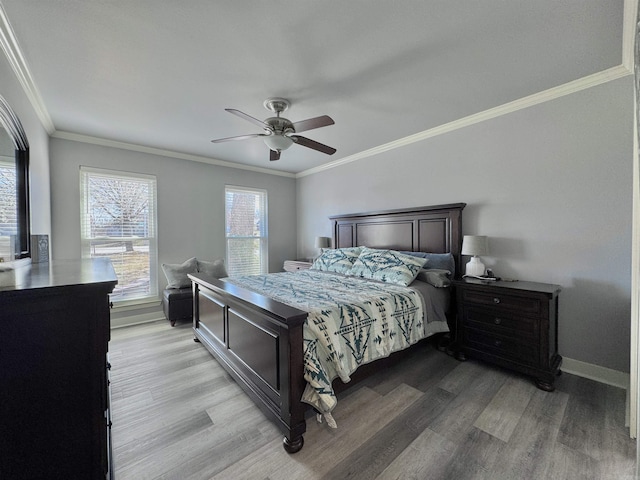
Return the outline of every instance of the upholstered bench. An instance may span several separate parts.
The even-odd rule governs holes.
[[[175,288],[168,288],[163,291],[162,305],[165,317],[169,320],[171,326],[175,326],[176,322],[181,320],[192,321],[193,315],[193,294],[191,286],[177,289]]]
[[[212,262],[206,261],[201,261],[193,257],[180,264],[162,264],[162,268],[168,282],[167,288],[163,291],[162,302],[164,314],[173,328],[178,320],[185,320],[191,322],[193,317],[193,295],[191,281],[188,277],[188,274],[199,272],[215,278],[222,278],[227,276],[226,268],[222,259],[219,259]]]

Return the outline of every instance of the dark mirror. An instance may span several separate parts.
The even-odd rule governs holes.
[[[28,171],[29,167],[29,145],[21,123],[11,108],[0,95],[0,258],[4,261],[10,261],[30,257],[30,225]]]

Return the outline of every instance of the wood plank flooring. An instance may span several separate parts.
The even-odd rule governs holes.
[[[114,459],[116,480],[171,479],[254,479],[258,480],[321,479],[492,479],[590,479],[615,480],[635,478],[635,441],[629,438],[625,422],[625,391],[565,373],[558,378],[555,392],[550,393],[537,389],[529,378],[472,360],[462,363],[434,349],[429,343],[419,347],[400,365],[384,370],[341,394],[334,414],[339,428],[335,430],[308,418],[304,449],[292,456],[282,450],[282,436],[202,346],[194,342],[189,323],[171,327],[166,321],[113,330],[110,345]]]

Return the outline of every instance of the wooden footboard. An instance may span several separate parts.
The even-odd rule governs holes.
[[[302,327],[307,314],[301,311],[271,299],[216,279],[196,274],[189,276],[193,282],[194,302],[193,328],[196,341],[201,342],[255,402],[267,416],[274,420],[284,433],[284,447],[290,454],[299,451],[303,445],[303,435],[306,429],[304,414],[308,406],[300,401],[305,385],[303,374],[303,352]]]

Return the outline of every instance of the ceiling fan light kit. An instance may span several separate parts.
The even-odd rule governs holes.
[[[265,100],[263,104],[265,108],[275,113],[277,115],[262,121],[236,109],[225,109],[226,111],[257,125],[263,128],[265,133],[244,135],[211,140],[215,143],[261,137],[270,150],[270,161],[280,159],[280,152],[289,148],[293,143],[331,155],[337,151],[335,149],[295,133],[331,125],[335,123],[329,116],[324,115],[293,123],[280,115],[289,108],[290,102],[283,98],[275,97]]]
[[[283,135],[271,135],[264,137],[264,143],[272,150],[279,151],[279,152],[287,149],[294,143],[292,139],[287,136]]]

